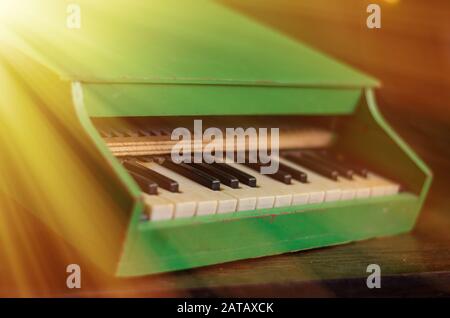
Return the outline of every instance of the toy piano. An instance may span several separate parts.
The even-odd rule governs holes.
[[[122,210],[120,216],[113,210],[108,217],[121,223],[123,231],[112,234],[121,243],[108,270],[116,276],[136,276],[178,270],[322,247],[407,232],[413,228],[431,182],[431,171],[388,125],[378,110],[374,90],[379,84],[376,80],[270,28],[260,24],[216,2],[204,0],[165,1],[148,1],[133,5],[123,0],[114,0],[101,5],[80,0],[81,27],[69,28],[64,25],[67,14],[64,3],[55,3],[46,17],[48,24],[37,26],[32,34],[19,27],[14,31],[22,40],[15,48],[27,47],[27,60],[37,67],[42,64],[57,86],[69,97],[63,106],[74,108],[83,129],[96,149],[95,153],[110,169],[108,175],[99,177],[98,182]],[[260,127],[279,128],[280,146],[278,157],[279,171],[273,175],[260,173],[261,163],[174,163],[170,157],[172,131],[178,127],[191,129],[195,120],[202,120],[203,128]],[[91,234],[94,241],[103,239]]]

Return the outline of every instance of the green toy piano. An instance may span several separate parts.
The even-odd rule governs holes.
[[[153,0],[131,5],[129,1],[79,1],[78,10],[67,12],[66,2],[45,0],[40,8],[46,8],[44,23],[35,25],[32,30],[19,26],[10,30],[21,39],[11,44],[11,49],[24,54],[24,63],[42,71],[64,97],[57,101],[63,109],[72,109],[94,150],[94,154],[107,168],[108,173],[91,175],[121,211],[79,211],[83,217],[72,231],[61,232],[71,224],[51,225],[56,232],[72,233],[66,239],[77,248],[77,236],[92,241],[93,247],[113,250],[113,261],[104,266],[111,274],[122,277],[152,274],[317,248],[407,232],[412,229],[425,198],[432,179],[430,170],[384,120],[378,109],[374,91],[379,84],[377,80],[214,1],[204,0]],[[174,144],[171,132],[178,127],[185,127],[190,131],[197,120],[202,120],[203,128],[254,127],[279,128],[280,146],[277,158],[279,169],[276,174],[260,174],[261,163],[176,163],[171,160],[170,152]],[[111,223],[121,223],[107,233],[98,218],[99,213]],[[82,24],[74,27],[65,24],[77,14]],[[99,265],[104,261],[91,252],[88,257]],[[83,231],[83,223],[96,224],[93,231]]]

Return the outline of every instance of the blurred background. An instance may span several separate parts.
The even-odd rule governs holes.
[[[303,0],[299,1],[281,0],[223,0],[222,3],[258,21],[325,52],[376,77],[382,81],[382,87],[378,92],[378,101],[384,108],[401,113],[404,120],[416,115],[450,125],[450,2],[445,0],[422,1],[418,0],[392,0],[376,1],[354,0],[335,1],[325,0]],[[382,24],[380,29],[368,29],[366,25],[366,8],[371,2],[381,5]]]

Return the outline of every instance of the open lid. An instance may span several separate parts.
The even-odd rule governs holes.
[[[104,1],[78,0],[80,29],[69,27],[76,25],[78,12],[76,7],[70,7],[66,1],[45,0],[26,8],[28,14],[34,16],[30,22],[37,19],[40,23],[28,23],[32,30],[18,29],[22,36],[66,78],[86,82],[120,82],[232,84],[302,86],[376,86],[375,80],[327,57],[320,53],[269,28],[259,24],[211,0],[159,0],[143,1],[113,0]]]

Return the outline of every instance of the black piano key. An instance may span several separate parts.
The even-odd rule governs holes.
[[[292,178],[293,178],[303,183],[307,183],[308,182],[307,175],[304,171],[299,170],[292,167],[279,162],[279,169],[291,174]]]
[[[139,128],[140,134],[142,134],[144,136],[156,136],[152,133],[152,129],[149,128],[144,126],[142,126]]]
[[[335,151],[326,150],[320,151],[323,155],[334,159],[341,164],[352,169],[355,173],[362,177],[367,178],[368,176],[369,170],[365,167],[356,162],[355,161],[355,160],[349,157],[333,152]]]
[[[127,128],[123,128],[125,129],[121,129],[121,131],[125,136],[130,137],[138,137],[139,135],[139,134],[136,130]]]
[[[143,192],[144,192],[151,195],[155,195],[157,194],[158,184],[152,180],[149,179],[139,174],[137,174],[132,171],[128,170],[131,175],[133,178],[137,183]]]
[[[171,192],[179,192],[179,186],[178,182],[159,173],[155,171],[136,162],[128,161],[123,162],[123,164],[126,169],[135,173],[141,175],[150,179],[154,181],[162,188],[167,190]]]
[[[127,132],[122,129],[118,128],[115,128],[114,131],[115,134],[120,137],[129,137],[127,133]]]
[[[150,132],[149,132],[146,130],[141,128],[137,130],[137,131],[140,137],[141,136],[151,136]]]
[[[160,129],[160,135],[163,136],[171,136],[172,132],[170,129],[164,128],[162,129]]]
[[[220,190],[220,180],[206,173],[187,164],[183,163],[177,164],[169,160],[171,159],[166,159],[160,164],[163,166],[187,178],[208,188],[215,191]]]
[[[152,136],[161,136],[161,132],[159,130],[155,129],[150,129],[149,131]]]
[[[230,174],[214,167],[212,165],[204,163],[200,163],[198,164],[191,164],[189,165],[193,166],[198,169],[203,171],[208,174],[220,180],[220,182],[232,188],[239,188],[239,181],[237,178]]]
[[[347,165],[352,168],[355,173],[364,178],[367,178],[369,173],[369,170],[366,168],[358,165],[358,164],[352,162],[350,163],[344,163]]]
[[[114,136],[108,131],[103,129],[100,129],[99,132],[101,136],[101,137],[106,138],[110,138]]]
[[[156,155],[154,156],[142,156],[138,157],[139,162],[140,161],[147,162],[153,162],[159,164],[161,164],[164,160],[165,162],[165,157],[160,156]]]
[[[111,129],[111,133],[113,136],[114,137],[127,137],[126,134],[118,129]]]
[[[292,176],[287,172],[279,169],[276,173],[272,174],[266,174],[265,176],[281,182],[287,184],[291,184],[292,178]],[[260,172],[260,170],[263,165],[260,163],[245,163],[244,165],[258,172]]]
[[[248,186],[252,187],[256,187],[257,185],[257,179],[253,176],[242,171],[236,168],[224,163],[213,163],[212,166],[223,171],[232,175],[237,178],[240,182]]]
[[[140,156],[136,158],[137,160],[145,162],[160,162],[164,161],[164,158],[156,156]]]
[[[351,169],[344,166],[340,164],[335,160],[330,159],[322,155],[318,152],[308,151],[302,151],[300,155],[308,157],[312,160],[314,160],[318,161],[327,166],[338,171],[339,175],[346,178],[347,179],[351,180],[353,179],[354,171]]]
[[[282,157],[302,166],[315,172],[321,175],[334,181],[337,181],[338,179],[339,174],[336,170],[329,167],[318,161],[314,160],[310,160],[309,158],[299,155],[288,153]]]
[[[313,151],[308,151],[309,154],[315,157],[318,157],[323,161],[330,164],[334,167],[340,172],[342,176],[352,177],[356,172],[355,172],[354,168],[342,161],[340,158],[330,155],[328,151],[324,150],[315,150]]]
[[[168,129],[162,128],[164,129],[150,129],[149,133],[150,131],[151,136],[166,137],[171,135],[173,133]]]

